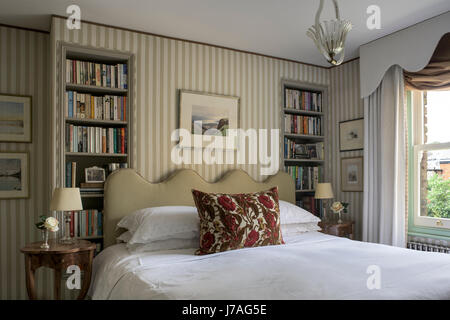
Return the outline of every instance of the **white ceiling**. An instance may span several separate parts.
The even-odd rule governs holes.
[[[164,35],[208,43],[320,65],[327,66],[326,62],[317,51],[311,39],[306,36],[305,31],[313,24],[319,1],[315,0],[0,0],[0,23],[49,31],[51,14],[66,16],[66,7],[71,4],[77,4],[81,7],[82,20],[91,21]],[[348,36],[346,46],[346,61],[359,55],[359,46],[370,41],[450,10],[450,0],[339,0],[341,18],[350,20],[353,24],[353,29]],[[370,30],[365,26],[368,15],[366,11],[367,7],[374,4],[381,8],[381,30]],[[321,20],[332,18],[334,14],[331,0],[326,0]]]

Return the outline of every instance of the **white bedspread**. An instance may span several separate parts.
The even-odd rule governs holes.
[[[176,250],[130,254],[123,244],[114,245],[103,251],[94,261],[94,276],[89,295],[94,299],[450,299],[450,255],[441,253],[422,252],[382,245],[366,243],[330,236],[317,232],[310,232],[298,236],[285,239],[286,245],[272,246],[244,249],[202,256],[194,256],[194,249]],[[366,273],[370,265],[378,266],[380,271],[381,288],[369,290],[367,286],[367,280],[370,274]]]

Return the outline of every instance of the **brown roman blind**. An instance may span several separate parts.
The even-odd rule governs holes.
[[[427,66],[423,69],[417,72],[409,72],[404,69],[405,88],[411,90],[450,90],[450,33],[446,33],[439,42]]]

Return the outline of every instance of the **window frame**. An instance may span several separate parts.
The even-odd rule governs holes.
[[[420,91],[412,91],[410,96],[411,118],[411,133],[412,138],[411,145],[413,154],[412,157],[412,174],[413,192],[412,196],[413,206],[412,205],[413,222],[414,226],[429,228],[434,228],[442,230],[446,232],[450,231],[450,218],[440,218],[424,216],[420,216],[420,160],[421,152],[445,149],[450,148],[450,142],[427,144],[422,143],[424,135],[423,130],[423,93]]]

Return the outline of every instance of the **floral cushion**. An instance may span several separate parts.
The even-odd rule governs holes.
[[[196,252],[197,255],[207,254],[248,247],[284,244],[280,228],[280,220],[278,194],[278,189],[275,187],[267,191],[245,194],[223,194],[205,193],[197,190],[193,190],[193,195],[200,219],[200,247]]]

